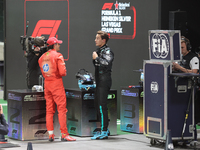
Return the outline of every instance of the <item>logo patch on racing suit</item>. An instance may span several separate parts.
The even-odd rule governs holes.
[[[48,64],[44,64],[43,66],[43,70],[44,72],[48,72],[49,70],[49,65]]]

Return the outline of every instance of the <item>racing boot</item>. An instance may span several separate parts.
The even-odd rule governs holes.
[[[108,139],[108,131],[101,131],[101,134],[100,135],[95,138],[97,139]]]
[[[96,140],[97,137],[101,135],[101,131],[96,131],[95,133],[94,131],[94,136],[90,138],[92,139],[90,140]]]
[[[55,135],[53,134],[49,134],[49,141],[51,142],[55,141],[54,140]]]
[[[77,140],[71,137],[67,134],[62,133],[61,137],[61,141],[75,141]]]

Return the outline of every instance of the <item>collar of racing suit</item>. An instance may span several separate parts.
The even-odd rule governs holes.
[[[103,47],[97,48],[97,52],[99,52],[109,46],[106,44],[105,45],[101,46]]]

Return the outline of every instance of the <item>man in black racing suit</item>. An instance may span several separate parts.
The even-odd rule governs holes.
[[[103,31],[97,31],[95,42],[96,44],[96,46],[100,47],[95,51],[92,53],[93,63],[95,67],[96,91],[95,89],[95,106],[97,110],[98,116],[99,119],[100,117],[101,127],[101,132],[96,132],[92,138],[90,139],[107,139],[108,137],[109,132],[108,127],[108,118],[107,101],[108,93],[111,87],[112,83],[111,75],[112,69],[112,63],[114,59],[114,54],[110,49],[107,44],[109,37],[107,33]]]

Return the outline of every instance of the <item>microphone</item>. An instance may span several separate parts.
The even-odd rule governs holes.
[[[27,21],[26,26],[26,35],[24,36],[26,36],[28,31],[29,21]]]

